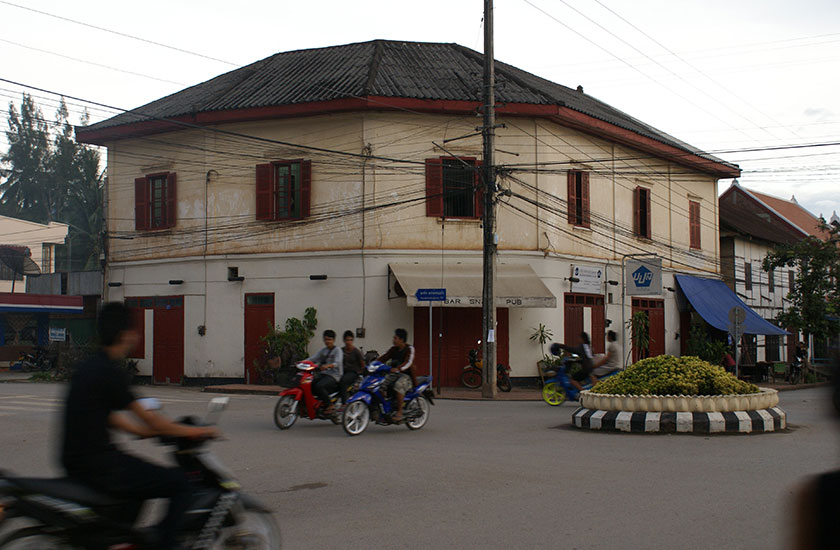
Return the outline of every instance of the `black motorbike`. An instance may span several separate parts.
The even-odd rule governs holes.
[[[466,388],[475,389],[481,387],[483,378],[482,377],[482,361],[478,357],[479,353],[478,349],[471,349],[468,354],[469,364],[464,367],[461,376],[461,382]],[[512,388],[509,374],[511,370],[509,366],[498,364],[496,370],[497,378],[496,382],[499,390],[505,392],[510,392]]]
[[[0,549],[74,550],[89,549],[151,550],[157,547],[152,530],[133,527],[135,517],[128,518],[125,510],[136,510],[136,504],[120,501],[67,479],[23,478],[0,473]],[[280,546],[280,532],[270,510],[242,491],[234,476],[206,448],[207,441],[199,441],[183,438],[159,438],[162,444],[173,447],[175,461],[187,474],[193,489],[193,500],[182,523],[179,541],[183,548],[208,549],[278,550]],[[207,420],[202,424],[213,424],[210,419],[218,416],[227,405],[228,397],[211,399]],[[183,417],[180,422],[194,425],[199,423],[195,417]],[[144,403],[150,409],[158,407]]]
[[[44,348],[39,346],[32,353],[26,352],[22,352],[18,358],[18,363],[21,369],[25,372],[41,372],[50,370],[53,366],[53,362]]]

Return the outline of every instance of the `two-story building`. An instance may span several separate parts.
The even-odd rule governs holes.
[[[820,220],[796,202],[795,198],[786,200],[745,188],[734,182],[720,197],[721,255],[721,273],[725,282],[748,306],[766,320],[773,322],[786,306],[786,298],[797,276],[794,268],[777,269],[767,272],[763,270],[763,260],[774,247],[781,244],[792,244],[809,236],[824,238],[828,236],[820,229]],[[743,344],[745,363],[750,364],[761,361],[792,361],[796,343],[802,338],[791,329],[789,335],[746,335]]]
[[[182,378],[251,379],[262,336],[270,323],[279,324],[310,306],[317,308],[320,329],[353,330],[363,348],[385,350],[396,327],[408,328],[423,374],[429,361],[428,310],[413,297],[419,287],[446,287],[449,299],[433,309],[434,339],[431,350],[444,384],[454,384],[481,332],[482,179],[481,162],[482,54],[457,44],[379,41],[280,53],[76,132],[80,141],[108,147],[106,299],[123,300],[137,310],[145,339],[138,352],[141,372],[160,382],[179,382]],[[679,322],[674,273],[719,278],[717,179],[738,177],[739,168],[707,154],[588,95],[498,62],[496,155],[501,191],[498,203],[498,348],[500,361],[511,364],[513,377],[535,377],[541,348],[528,337],[540,322],[552,329],[558,341],[575,341],[581,329],[592,333],[594,351],[603,351],[605,328],[623,332],[621,321],[642,310],[650,316],[650,353],[679,353]],[[625,257],[653,253],[663,262],[663,289],[654,295],[622,298],[621,273]]]

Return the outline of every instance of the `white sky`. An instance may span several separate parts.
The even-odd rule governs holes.
[[[583,85],[586,92],[676,137],[742,166],[741,185],[785,198],[793,195],[816,215],[840,211],[840,146],[725,153],[719,152],[800,144],[840,142],[840,108],[838,104],[840,47],[840,3],[835,0],[495,0],[496,58],[567,86]],[[20,9],[0,0],[0,77],[123,108],[132,108],[277,52],[380,39],[458,43],[482,52],[482,0],[322,0],[298,1],[147,0],[139,3],[108,0],[12,0],[8,2],[229,61],[232,65],[179,52]],[[0,81],[0,102],[19,101],[22,88]],[[32,90],[48,119],[53,117],[55,98]],[[91,108],[93,122],[109,117],[110,112]],[[96,66],[31,49],[35,48],[110,67]],[[71,101],[74,119],[81,108]],[[5,134],[0,139],[0,150],[6,147]],[[730,184],[721,180],[721,191]]]

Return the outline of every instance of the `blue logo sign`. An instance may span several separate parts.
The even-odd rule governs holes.
[[[650,287],[653,280],[653,272],[643,265],[636,270],[632,274],[632,278],[636,287],[639,288],[645,288]]]
[[[415,296],[418,301],[446,301],[446,288],[426,288],[424,289],[417,289],[415,295]]]

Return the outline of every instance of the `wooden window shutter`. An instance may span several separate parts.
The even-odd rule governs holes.
[[[581,172],[581,196],[580,198],[582,206],[581,210],[582,212],[582,219],[580,225],[587,228],[590,228],[590,199],[589,176],[589,172]]]
[[[701,249],[701,243],[700,236],[701,238],[700,225],[700,203],[693,201],[689,201],[689,215],[690,237],[690,248],[697,249]]]
[[[433,158],[425,160],[426,190],[426,215],[430,217],[443,217],[443,166],[441,158]]]
[[[576,206],[577,202],[576,185],[576,171],[568,171],[567,176],[567,215],[568,223],[573,225],[577,224]]]
[[[477,218],[483,218],[484,210],[484,206],[485,188],[483,174],[483,161],[477,159],[474,164],[475,174],[474,180],[475,186],[474,194],[475,204],[474,212]]]
[[[300,162],[300,171],[301,175],[300,190],[301,203],[300,214],[301,218],[306,218],[310,216],[311,194],[311,173],[312,169],[310,160],[304,160]]]
[[[149,206],[149,195],[148,182],[147,178],[144,177],[135,179],[135,230],[148,230],[150,219]]]
[[[634,208],[634,234],[638,236],[642,236],[641,233],[641,188],[637,186],[634,190],[633,202]]]
[[[177,182],[176,173],[168,173],[166,179],[166,221],[165,226],[169,228],[174,227],[177,217]]]
[[[644,236],[649,239],[652,238],[651,213],[651,190],[645,188],[644,194],[644,198],[646,214],[646,232]]]
[[[270,163],[256,165],[256,219],[261,220],[270,220],[274,218],[274,207],[273,168]]]

